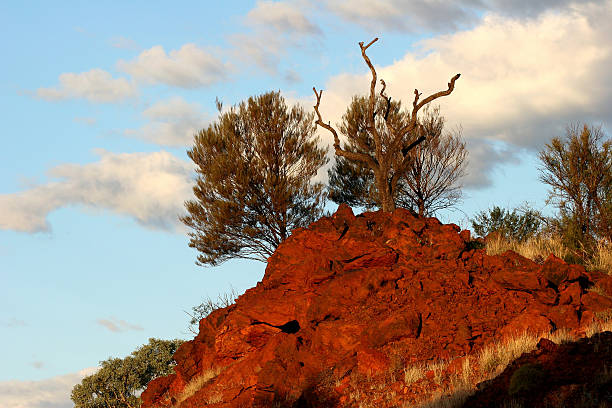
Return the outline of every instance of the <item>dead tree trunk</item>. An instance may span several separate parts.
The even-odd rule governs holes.
[[[433,94],[420,101],[421,94],[415,88],[413,106],[408,123],[400,128],[395,128],[388,119],[389,110],[391,105],[391,98],[384,94],[386,83],[381,79],[382,88],[379,95],[387,101],[387,108],[383,118],[391,136],[388,142],[384,143],[375,125],[376,115],[384,114],[375,110],[377,96],[375,90],[377,79],[377,73],[365,51],[379,38],[375,38],[365,46],[363,42],[359,43],[362,55],[371,72],[372,78],[370,85],[367,132],[371,135],[374,145],[373,149],[359,140],[355,140],[361,149],[361,152],[352,152],[341,148],[339,137],[335,129],[328,123],[323,122],[319,109],[323,90],[318,91],[313,87],[316,98],[316,103],[314,107],[317,117],[316,124],[328,130],[333,135],[335,154],[360,163],[372,169],[375,177],[378,193],[379,203],[383,211],[390,212],[395,209],[395,197],[399,179],[410,162],[409,152],[426,138],[424,136],[416,137],[419,126],[417,114],[420,109],[434,100],[443,96],[450,95],[454,88],[455,81],[461,76],[457,73],[448,84],[448,89]],[[394,167],[394,156],[400,151],[404,160]]]

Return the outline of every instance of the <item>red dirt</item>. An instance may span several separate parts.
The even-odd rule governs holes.
[[[280,246],[269,260],[264,279],[237,299],[234,305],[216,311],[201,321],[198,337],[182,345],[175,355],[177,374],[153,380],[142,395],[143,408],[173,406],[186,383],[210,369],[220,369],[221,373],[183,402],[180,407],[317,407],[353,406],[358,392],[362,395],[378,393],[373,406],[390,407],[421,399],[433,390],[434,373],[428,373],[427,381],[408,387],[403,382],[403,367],[408,364],[463,356],[503,337],[526,331],[538,333],[566,327],[579,334],[596,318],[596,312],[612,307],[610,299],[587,290],[595,284],[612,296],[612,278],[603,274],[586,272],[581,266],[569,265],[552,255],[541,265],[509,251],[500,256],[489,256],[481,249],[474,249],[469,233],[452,224],[444,225],[434,218],[418,218],[402,208],[388,214],[381,211],[354,216],[349,207],[342,205],[333,216],[323,218],[306,229],[298,229]],[[377,391],[372,388],[373,381],[385,386]]]

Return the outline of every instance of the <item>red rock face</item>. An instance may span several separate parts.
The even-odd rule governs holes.
[[[318,221],[306,229],[295,230],[269,260],[264,279],[239,298],[234,305],[214,312],[200,323],[199,336],[182,345],[175,355],[177,374],[152,381],[142,396],[143,408],[178,406],[182,407],[343,406],[348,399],[347,376],[357,373],[364,376],[374,376],[388,371],[390,366],[421,362],[464,355],[502,337],[528,331],[539,333],[560,328],[570,328],[579,333],[585,321],[592,322],[598,311],[608,308],[609,299],[586,290],[596,283],[603,290],[612,289],[611,278],[606,275],[586,272],[582,267],[567,264],[552,256],[539,265],[510,251],[500,256],[488,256],[480,249],[471,249],[469,231],[461,231],[456,225],[444,225],[434,218],[417,218],[406,210],[398,209],[392,213],[376,212],[354,216],[349,207],[341,205],[336,214]],[[204,384],[188,398],[178,404],[186,384],[212,368],[220,373]],[[383,403],[379,406],[393,406],[402,401],[400,383],[396,382],[399,400]]]

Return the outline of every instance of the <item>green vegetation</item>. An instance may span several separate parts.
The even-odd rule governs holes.
[[[444,118],[440,116],[439,109],[425,109],[424,116],[419,122],[418,133],[425,139],[408,152],[409,159],[398,181],[393,197],[395,206],[412,209],[422,216],[432,216],[436,211],[454,206],[461,199],[461,188],[460,179],[464,176],[467,163],[467,151],[460,132],[449,133],[444,131]],[[329,171],[329,198],[338,204],[342,203],[369,209],[382,206],[376,185],[374,172],[359,162],[350,160],[342,156],[338,156],[334,165]],[[349,143],[343,146],[344,150],[364,153],[360,145],[373,146],[372,135],[367,132],[368,99],[364,97],[354,97],[338,128],[341,133],[348,136]],[[379,134],[386,135],[389,126],[398,127],[409,121],[408,112],[401,110],[401,102],[391,102],[386,125],[382,119],[376,122]],[[376,110],[381,112],[385,107],[384,98],[378,98]],[[404,157],[398,152],[394,159],[398,162],[394,165],[399,169],[399,162]],[[389,139],[388,134],[383,140]]]
[[[101,367],[96,373],[84,378],[81,383],[74,387],[71,394],[71,398],[77,408],[136,408],[140,406],[139,394],[152,379],[173,373],[174,362],[172,356],[183,341],[179,340],[162,340],[151,338],[148,344],[142,346],[125,358],[110,358],[100,363]]]
[[[190,318],[188,330],[192,333],[197,335],[198,333],[199,321],[207,316],[215,310],[227,307],[233,304],[239,295],[232,287],[230,291],[219,295],[216,300],[209,298],[204,299],[203,302],[196,306],[192,306],[191,312],[186,312]]]
[[[318,140],[314,135],[313,115],[296,106],[289,109],[279,92],[270,92],[250,98],[220,115],[217,121],[196,135],[194,145],[187,153],[196,165],[197,179],[193,189],[196,199],[185,202],[188,215],[180,218],[191,229],[189,245],[199,251],[197,261],[198,265],[216,265],[230,258],[240,258],[265,261],[293,229],[306,226],[322,215],[325,198],[324,184],[310,182],[321,167],[327,163],[324,149],[318,147]]]
[[[536,389],[542,384],[545,378],[545,374],[541,367],[536,364],[529,363],[520,367],[512,374],[508,390],[508,394],[511,396],[524,394]]]
[[[333,135],[335,155],[349,161],[350,165],[341,161],[337,171],[338,177],[335,182],[340,186],[349,178],[348,174],[353,171],[357,176],[355,183],[349,181],[348,186],[354,195],[356,202],[364,202],[366,206],[374,205],[387,212],[394,210],[403,185],[401,181],[410,170],[410,165],[415,163],[415,156],[410,152],[430,136],[424,127],[428,121],[418,121],[419,110],[438,98],[451,94],[459,74],[452,77],[446,90],[437,92],[421,100],[421,94],[416,90],[411,112],[401,110],[401,102],[393,102],[385,93],[386,83],[381,79],[382,88],[378,95],[375,90],[377,82],[377,73],[365,51],[379,38],[376,38],[366,45],[359,43],[362,56],[371,71],[372,78],[368,97],[355,97],[344,117],[340,130],[349,142],[341,147],[338,132],[328,123],[324,122],[319,110],[323,91],[314,90],[317,101],[314,108],[317,115],[317,125],[327,130]],[[423,191],[422,186],[411,186],[406,191]],[[431,125],[441,127],[443,122],[434,120]],[[453,142],[453,146],[462,146],[461,142]],[[431,153],[424,149],[425,157]],[[462,163],[465,153],[460,158]],[[373,178],[372,183],[367,178]]]
[[[522,242],[535,235],[541,230],[543,217],[541,213],[535,210],[529,208],[508,210],[495,206],[493,208],[479,213],[471,221],[474,232],[479,236],[484,237],[493,232],[499,233],[504,238]]]
[[[565,245],[575,251],[579,251],[583,257],[588,258],[599,240],[604,240],[608,243],[612,242],[612,141],[605,138],[603,131],[599,128],[584,124],[580,126],[576,125],[568,127],[565,138],[556,137],[540,152],[541,168],[541,181],[550,186],[549,199],[560,210],[555,225],[562,236]]]

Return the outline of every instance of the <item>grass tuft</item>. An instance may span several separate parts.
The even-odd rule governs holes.
[[[220,373],[220,369],[211,369],[193,378],[185,387],[181,393],[177,396],[177,400],[173,407],[174,408],[179,407],[181,403],[195,394],[199,390],[208,382],[216,377]]]

